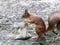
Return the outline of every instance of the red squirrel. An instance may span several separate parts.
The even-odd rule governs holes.
[[[26,9],[25,10],[25,11],[23,15],[22,14],[22,19],[28,19],[27,22],[31,24],[35,24],[35,29],[36,33],[38,36],[38,38],[43,34],[46,32],[46,28],[44,20],[39,16],[28,11],[30,10]]]
[[[50,13],[52,14],[48,16],[48,26],[47,31],[51,30],[54,30],[54,28],[57,28],[57,30],[60,30],[60,12],[56,11],[57,12]],[[53,32],[54,32],[55,31],[53,31]]]
[[[54,32],[54,28],[57,28],[57,30],[60,30],[60,13],[59,12],[55,12],[51,13],[52,14],[48,16],[48,28],[46,30],[46,26],[44,20],[39,16],[28,11],[30,10],[26,9],[25,10],[25,11],[23,15],[22,16],[23,19],[28,19],[27,22],[31,24],[35,24],[35,29],[36,33],[38,36],[38,38],[43,34],[51,30],[56,34],[58,33]]]

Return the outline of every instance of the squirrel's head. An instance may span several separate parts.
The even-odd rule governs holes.
[[[35,16],[31,15],[31,14],[28,9],[25,9],[25,11],[21,18],[25,20],[23,21],[25,21],[32,24],[33,23],[35,23],[35,18],[36,20]]]
[[[25,18],[23,19],[28,18],[30,17],[30,15],[28,9],[25,9],[24,14],[23,13],[22,18]]]

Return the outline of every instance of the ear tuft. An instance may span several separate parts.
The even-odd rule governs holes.
[[[29,10],[27,9],[25,9],[25,14],[29,15]]]
[[[25,13],[28,13],[28,9],[25,9]]]
[[[25,12],[28,12],[28,9],[25,9]]]

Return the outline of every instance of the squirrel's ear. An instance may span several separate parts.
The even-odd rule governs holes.
[[[25,12],[28,12],[28,9],[25,9]]]
[[[28,14],[28,9],[25,9],[25,14]]]
[[[23,12],[22,18],[28,18],[30,15],[27,8],[26,10],[25,8],[24,14]]]
[[[25,13],[28,17],[30,15],[29,12],[29,10],[27,9],[25,9]]]

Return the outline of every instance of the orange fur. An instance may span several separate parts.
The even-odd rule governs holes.
[[[24,15],[23,13],[22,18],[27,19],[28,19],[27,22],[31,24],[35,24],[36,27],[35,28],[36,33],[38,36],[39,37],[44,33],[46,32],[46,27],[43,19],[39,16],[35,14],[31,13],[26,9]]]
[[[60,29],[60,13],[58,12],[54,12],[49,16],[48,17],[48,27],[46,31],[46,26],[44,20],[39,16],[33,13],[31,13],[26,9],[23,15],[22,14],[22,18],[27,19],[29,20],[26,20],[27,22],[31,24],[35,24],[35,29],[36,33],[38,36],[38,38],[43,34],[48,31],[52,30],[53,29],[54,31],[55,26],[59,31]]]

